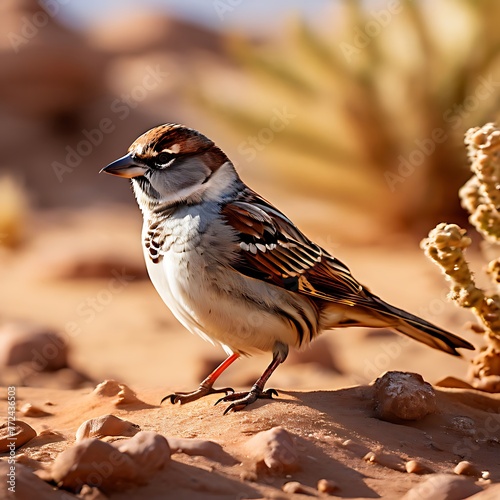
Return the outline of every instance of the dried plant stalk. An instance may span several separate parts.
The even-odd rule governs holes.
[[[470,378],[476,388],[491,392],[500,392],[500,297],[497,293],[484,291],[476,286],[473,275],[463,253],[471,244],[471,240],[466,234],[465,230],[454,224],[440,223],[421,244],[427,256],[440,266],[450,282],[451,289],[449,296],[458,306],[471,309],[485,328],[474,329],[484,333],[486,345],[471,362]],[[488,242],[500,243],[500,129],[490,123],[480,128],[469,129],[465,137],[473,176],[461,189],[459,193],[462,205],[470,214],[469,220]],[[500,282],[500,257],[488,263],[487,272],[497,289]]]

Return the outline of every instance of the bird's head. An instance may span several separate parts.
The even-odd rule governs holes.
[[[138,203],[142,210],[150,210],[159,205],[174,205],[182,203],[197,203],[204,199],[216,198],[238,178],[233,166],[224,153],[209,139],[197,131],[178,124],[164,124],[151,129],[136,139],[129,148],[127,154],[103,168],[101,172],[131,179]]]

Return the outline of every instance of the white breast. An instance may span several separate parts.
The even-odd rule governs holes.
[[[203,221],[200,215],[186,209],[185,213],[167,221],[169,237],[165,243],[159,261],[155,264],[145,251],[145,257],[148,271],[155,288],[174,315],[188,330],[213,343],[219,342],[227,352],[238,352],[246,354],[272,351],[276,341],[289,345],[297,345],[297,337],[289,322],[272,312],[277,304],[290,313],[294,312],[294,302],[300,299],[284,290],[264,284],[232,270],[229,265],[236,247],[231,230],[217,220]],[[307,309],[307,305],[301,302],[300,306]],[[313,311],[307,311],[312,317]]]

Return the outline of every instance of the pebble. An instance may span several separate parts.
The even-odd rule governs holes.
[[[79,491],[83,484],[96,487],[106,494],[116,491],[120,491],[135,486],[144,484],[139,475],[139,468],[129,456],[122,453],[110,444],[96,439],[86,439],[59,454],[52,465],[51,474],[53,479],[59,487],[73,491]]]
[[[478,478],[482,476],[482,472],[475,466],[471,463],[467,461],[460,461],[456,466],[453,471],[455,474],[459,475],[472,476]]]
[[[254,463],[256,467],[264,465],[267,469],[276,473],[284,474],[295,471],[299,468],[299,459],[293,438],[283,427],[275,427],[274,428],[260,432],[247,441],[246,446],[249,456]]]
[[[114,401],[115,406],[138,403],[144,403],[136,396],[135,392],[126,385],[120,383],[115,380],[110,379],[102,382],[97,385],[92,393],[93,396],[104,397],[117,397]]]
[[[87,486],[89,485],[83,485],[82,489],[81,490],[78,495],[78,498],[82,500],[108,500],[108,497],[101,492],[98,488]]]
[[[38,325],[19,323],[11,323],[0,326],[0,366],[5,367],[19,365],[26,362],[25,372],[55,371],[68,366],[68,345],[61,335]]]
[[[320,479],[317,484],[317,489],[320,493],[331,494],[335,492],[339,489],[339,487],[336,482],[326,479]]]
[[[318,491],[315,489],[308,486],[304,485],[299,482],[295,481],[291,481],[286,483],[282,486],[282,490],[286,493],[293,494],[299,494],[311,496],[318,496]]]
[[[420,474],[418,475],[431,473],[435,472],[431,468],[417,460],[411,460],[407,462],[406,462],[405,466],[407,473]]]
[[[19,412],[25,416],[33,418],[38,418],[42,417],[49,416],[52,414],[48,412],[37,406],[30,403],[26,403],[20,408]]]
[[[113,445],[122,453],[130,457],[139,468],[139,474],[142,480],[149,480],[157,471],[162,469],[169,463],[171,455],[171,451],[166,438],[160,434],[150,431],[140,431],[136,435],[130,439],[115,442]]]
[[[413,420],[419,420],[430,414],[435,413],[437,409],[435,392],[431,385],[423,380],[419,374],[413,373],[391,371],[386,373],[375,381],[373,397],[375,413],[378,419],[390,421]]]
[[[424,499],[441,500],[462,500],[483,490],[471,480],[467,478],[450,474],[433,474],[426,479],[409,490],[402,498],[402,500],[420,500]]]
[[[396,455],[389,453],[385,453],[381,451],[372,452],[372,451],[363,456],[364,460],[370,463],[378,464],[385,467],[402,472],[406,471],[405,465],[401,458]]]
[[[192,456],[203,456],[222,463],[229,464],[238,462],[225,451],[224,451],[221,445],[212,441],[200,439],[172,438],[170,436],[167,440],[172,451],[172,453],[183,453]]]
[[[468,498],[468,500],[498,500],[500,497],[500,484],[492,484],[488,486],[482,491]]]
[[[335,440],[334,442],[336,445],[346,449],[354,454],[360,458],[364,457],[368,453],[370,452],[370,449],[364,445],[356,442],[350,439],[345,440]]]
[[[2,479],[0,483],[0,498],[5,499],[28,500],[79,500],[77,497],[65,491],[56,490],[35,474],[27,467],[19,463],[15,463],[15,480],[10,485],[10,465],[6,462],[0,461],[0,475]],[[10,487],[15,488],[15,493],[7,489]]]
[[[36,437],[37,433],[30,425],[16,418],[15,423],[5,423],[0,426],[0,453],[6,453],[11,451],[10,447],[13,442],[16,450]]]
[[[107,436],[125,436],[132,437],[140,431],[140,427],[136,424],[112,415],[104,415],[99,417],[87,420],[81,424],[76,433],[76,441],[80,441],[84,439],[93,437],[100,438]]]

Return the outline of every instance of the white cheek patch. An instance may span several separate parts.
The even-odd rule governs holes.
[[[231,187],[237,177],[232,162],[226,162],[216,171],[213,174],[204,186],[205,186],[204,194],[207,199],[218,201],[227,191],[227,189]]]
[[[161,203],[169,204],[174,203],[180,202],[186,200],[195,196],[199,196],[201,191],[199,185],[192,185],[170,193],[161,193],[161,197],[160,199]]]

